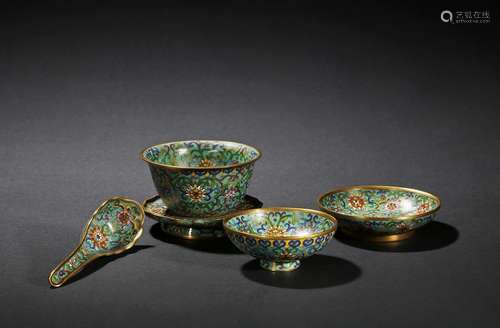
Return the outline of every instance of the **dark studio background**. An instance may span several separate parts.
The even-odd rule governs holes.
[[[338,2],[298,1],[201,4],[178,2],[137,3],[79,3],[56,5],[1,5],[0,10],[0,193],[2,208],[0,248],[0,326],[8,327],[68,326],[72,327],[145,326],[193,327],[301,326],[376,327],[485,327],[498,325],[499,234],[498,229],[499,139],[499,13],[489,2],[414,4],[350,1]],[[162,236],[155,222],[147,218],[143,236],[131,252],[98,261],[73,282],[59,289],[48,288],[47,274],[74,247],[90,214],[103,200],[114,195],[125,195],[141,201],[155,193],[146,165],[138,158],[141,148],[159,142],[194,138],[235,140],[257,146],[264,152],[257,164],[249,191],[266,205],[317,208],[316,197],[337,186],[357,184],[384,184],[408,186],[439,194],[444,204],[435,222],[401,245],[374,246],[341,239],[333,241],[321,254],[304,261],[301,270],[283,275],[262,272],[250,256],[238,253],[227,241],[204,244],[183,243]],[[491,24],[444,24],[439,18],[442,10],[490,10]]]

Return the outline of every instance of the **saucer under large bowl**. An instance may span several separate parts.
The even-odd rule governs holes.
[[[254,147],[239,143],[227,141],[205,140],[191,140],[165,143],[149,147],[143,150],[141,154],[142,159],[148,164],[154,184],[159,195],[168,206],[171,213],[179,216],[198,217],[219,216],[228,214],[237,210],[245,198],[247,189],[252,176],[254,163],[260,158],[261,152]]]
[[[297,269],[300,265],[300,260],[310,256],[324,248],[332,238],[337,228],[337,221],[333,216],[320,211],[304,209],[280,207],[278,208],[265,208],[242,211],[224,219],[223,226],[229,238],[241,251],[259,259],[260,266],[266,270],[275,271],[291,271]]]
[[[225,236],[222,225],[222,221],[225,216],[199,218],[195,218],[179,216],[170,213],[168,207],[159,196],[155,196],[147,199],[143,202],[144,211],[148,217],[156,220],[161,223],[162,230],[167,234],[186,239],[206,239],[221,238]],[[239,206],[237,211],[242,210],[260,208],[264,204],[256,198],[247,195]]]
[[[430,193],[414,189],[394,186],[366,185],[340,188],[329,192],[321,196],[318,201],[321,209],[333,215],[338,219],[341,232],[353,237],[370,241],[381,242],[399,241],[410,237],[415,233],[415,229],[419,228],[430,222],[435,216],[441,205],[440,198]]]

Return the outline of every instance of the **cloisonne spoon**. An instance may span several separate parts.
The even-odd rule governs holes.
[[[59,287],[65,283],[68,279],[76,274],[92,261],[102,256],[118,254],[129,249],[134,245],[141,235],[143,230],[144,216],[144,212],[142,206],[134,200],[120,197],[113,197],[102,203],[93,213],[83,232],[79,245],[49,274],[49,283],[54,287]]]

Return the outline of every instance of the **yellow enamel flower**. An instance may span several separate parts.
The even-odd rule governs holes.
[[[266,235],[272,237],[279,237],[284,235],[286,231],[284,230],[286,229],[275,227],[271,227],[266,231]]]
[[[199,167],[213,167],[214,165],[213,161],[206,159],[204,159],[200,162]]]
[[[206,190],[202,187],[198,185],[189,185],[186,189],[185,193],[186,193],[187,198],[188,196],[192,202],[198,202],[202,201],[206,194]]]

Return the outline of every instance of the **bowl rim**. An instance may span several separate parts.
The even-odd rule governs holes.
[[[150,164],[158,166],[167,168],[173,170],[196,170],[200,171],[213,170],[218,170],[239,167],[247,165],[252,163],[256,161],[261,158],[262,152],[257,147],[235,141],[223,140],[194,139],[190,140],[181,140],[165,142],[149,146],[141,150],[140,155],[142,160]],[[204,167],[195,166],[193,167],[178,166],[154,162],[144,156],[146,151],[152,148],[167,145],[181,143],[187,143],[189,142],[214,143],[235,144],[253,149],[257,152],[257,156],[250,160],[240,163],[229,165],[222,166]]]
[[[264,240],[300,240],[311,239],[326,235],[337,230],[338,226],[338,222],[336,218],[332,215],[326,212],[317,210],[303,208],[285,207],[267,207],[265,208],[260,208],[237,211],[228,216],[223,219],[223,228],[227,231],[240,235],[248,236],[254,238]],[[333,222],[334,226],[327,230],[320,232],[304,236],[265,236],[239,231],[231,228],[227,226],[227,222],[232,219],[239,216],[248,214],[259,213],[273,212],[274,211],[297,211],[307,213],[316,214],[321,216],[332,222]]]
[[[326,212],[334,215],[340,219],[343,219],[356,221],[375,220],[379,221],[402,220],[408,220],[428,216],[438,211],[441,206],[441,201],[439,197],[431,193],[417,189],[398,186],[382,185],[357,185],[355,186],[347,186],[336,188],[325,193],[318,197],[317,202],[321,209]],[[375,190],[373,189],[390,190],[395,190],[406,191],[426,196],[432,198],[437,202],[437,206],[433,209],[420,214],[406,215],[402,215],[391,217],[377,217],[362,215],[352,215],[336,212],[323,206],[321,202],[323,198],[336,193],[357,190]]]

